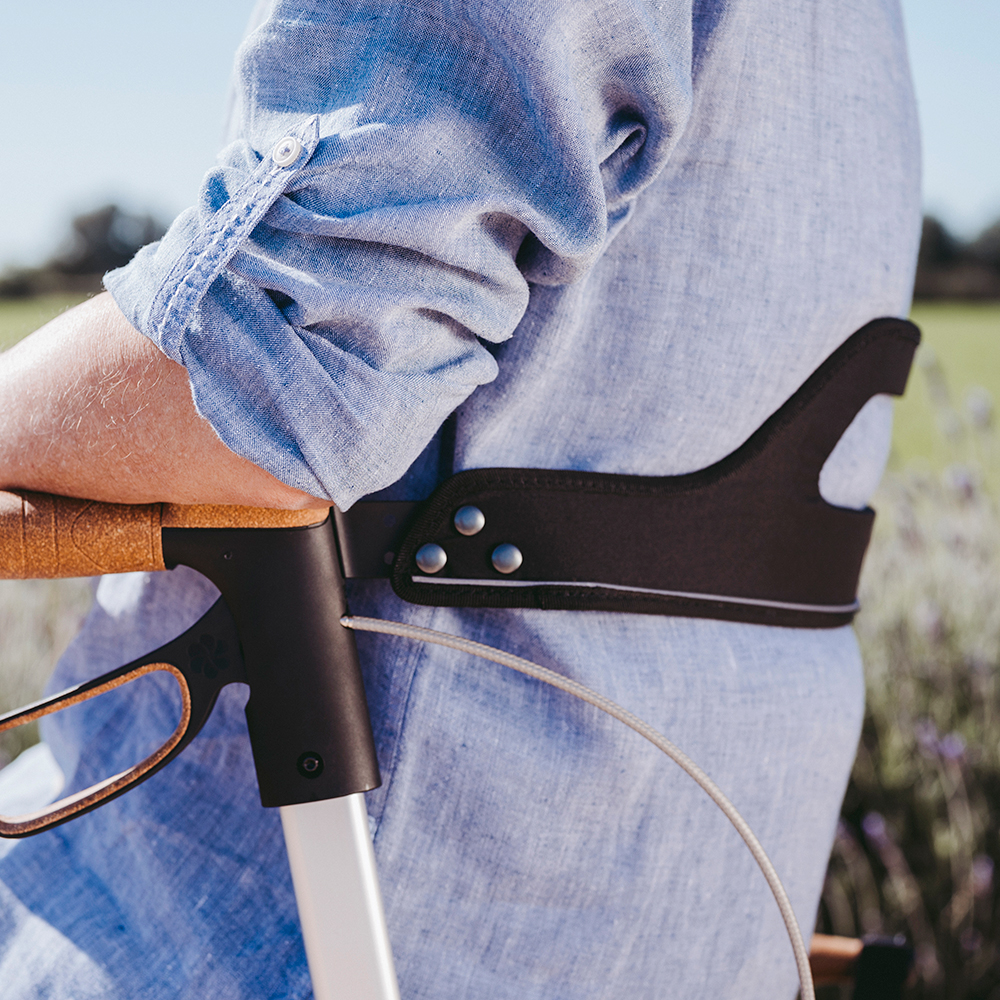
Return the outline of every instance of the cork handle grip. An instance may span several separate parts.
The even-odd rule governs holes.
[[[0,579],[72,577],[165,569],[161,537],[162,528],[195,528],[218,527],[273,528],[305,526],[325,520],[327,510],[285,511],[244,507],[207,505],[189,506],[157,503],[140,505],[110,504],[20,490],[0,492]]]

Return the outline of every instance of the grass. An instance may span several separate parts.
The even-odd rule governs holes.
[[[904,934],[916,949],[916,977],[904,996],[918,1000],[996,1000],[1000,995],[1000,836],[1000,448],[995,429],[995,400],[1000,397],[1000,306],[924,304],[913,311],[925,337],[904,400],[897,405],[891,466],[873,502],[879,514],[861,582],[862,611],[854,623],[866,665],[867,707],[864,728],[829,869],[820,916],[820,928],[843,935]]]
[[[34,298],[7,300],[0,300],[0,351],[5,350],[28,334],[87,297],[82,295],[58,294],[51,294]]]
[[[62,652],[77,632],[92,602],[92,585],[88,579],[52,580],[0,581],[0,714],[36,700]],[[0,734],[0,768],[38,740],[37,724],[28,725]]]
[[[939,471],[955,459],[954,438],[960,427],[961,413],[982,404],[986,392],[994,399],[1000,399],[1000,305],[994,304],[916,304],[911,317],[922,329],[923,339],[905,395],[896,407],[891,468],[898,469],[916,461]]]
[[[876,499],[879,514],[861,582],[861,611],[855,624],[866,668],[867,698],[866,719],[828,875],[820,918],[821,928],[840,935],[904,934],[917,950],[916,981],[905,996],[925,1000],[993,1000],[1000,997],[1000,894],[995,876],[1000,864],[1000,509],[995,492],[982,484],[997,481],[998,465],[994,425],[975,409],[969,417],[941,421],[949,430],[940,447],[942,458],[956,457],[941,473],[917,464],[887,473]],[[931,368],[932,386],[941,371]]]

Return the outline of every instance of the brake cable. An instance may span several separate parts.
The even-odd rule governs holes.
[[[801,1000],[816,1000],[807,949],[789,898],[773,865],[750,826],[713,780],[681,750],[646,722],[616,703],[582,684],[526,659],[485,644],[423,627],[375,618],[346,615],[340,618],[341,625],[352,630],[387,634],[446,647],[500,664],[566,692],[608,714],[641,735],[668,756],[700,786],[724,814],[742,838],[760,869],[775,899],[791,943],[801,986]]]

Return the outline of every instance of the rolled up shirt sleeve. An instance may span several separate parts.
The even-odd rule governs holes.
[[[498,371],[489,346],[509,339],[528,306],[529,283],[565,284],[587,272],[642,190],[661,168],[690,110],[690,3],[557,4],[486,3],[452,10],[438,4],[359,3],[281,2],[242,45],[237,62],[238,139],[225,149],[203,183],[198,203],[179,217],[163,239],[105,278],[106,286],[133,325],[188,370],[195,404],[228,447],[295,488],[346,506],[400,478],[450,412]]]

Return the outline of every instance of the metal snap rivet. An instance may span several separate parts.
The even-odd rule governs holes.
[[[301,142],[293,136],[287,136],[278,141],[272,151],[271,158],[278,167],[286,167],[291,165],[299,159],[303,148]]]
[[[466,536],[472,536],[482,530],[485,525],[485,517],[482,511],[477,507],[469,505],[460,508],[454,515],[454,526],[459,533]]]
[[[506,574],[514,572],[522,565],[523,559],[521,551],[514,544],[504,543],[495,548],[491,558],[492,564],[498,572]]]
[[[447,561],[447,554],[441,546],[434,543],[427,543],[419,548],[415,557],[416,564],[421,571],[430,574],[439,572],[445,565]]]

